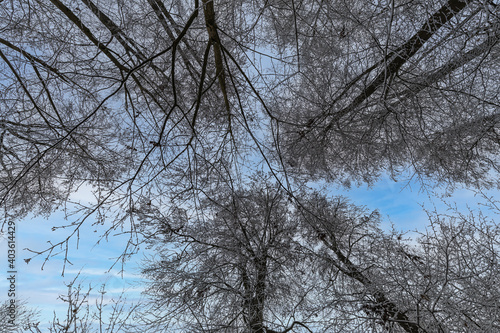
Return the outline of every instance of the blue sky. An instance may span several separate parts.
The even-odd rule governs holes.
[[[76,249],[76,238],[71,243],[69,257],[73,264],[66,267],[65,275],[61,276],[64,254],[60,254],[50,259],[41,270],[44,257],[36,257],[27,265],[23,259],[33,256],[25,249],[41,250],[46,248],[48,239],[54,242],[64,239],[67,230],[51,231],[51,227],[65,224],[62,213],[56,213],[48,219],[37,217],[31,217],[17,223],[17,260],[18,274],[17,289],[20,299],[27,300],[30,306],[39,310],[41,322],[48,321],[56,310],[60,318],[64,318],[66,306],[58,297],[67,292],[67,285],[80,273],[80,281],[85,289],[91,284],[95,287],[91,297],[99,297],[98,291],[101,284],[106,283],[107,287],[106,299],[117,298],[123,290],[130,301],[136,301],[140,299],[141,286],[137,283],[140,279],[138,263],[145,253],[139,252],[132,260],[125,264],[123,276],[119,272],[122,266],[118,263],[112,270],[108,271],[123,250],[127,239],[125,235],[110,237],[108,241],[95,246],[99,236],[90,225],[93,221],[88,221],[81,231],[79,245]],[[422,207],[432,211],[436,207],[441,213],[446,211],[446,204],[436,197],[431,200],[427,193],[420,190],[420,185],[413,183],[397,183],[387,178],[384,178],[371,188],[359,187],[348,190],[339,188],[330,190],[333,195],[342,194],[350,198],[354,203],[366,206],[370,209],[378,209],[384,218],[384,228],[390,228],[391,221],[400,230],[408,230],[423,229],[427,223],[427,216]],[[459,210],[466,211],[468,206],[474,209],[480,200],[472,191],[464,189],[455,190],[452,197],[448,198],[448,202],[455,202]],[[7,282],[4,278],[0,283],[0,300],[7,296]],[[0,239],[0,253],[7,253],[6,240]],[[7,272],[6,260],[2,260],[0,266],[1,272]],[[85,191],[77,194],[75,198],[86,200]],[[498,198],[498,192],[492,192]]]
[[[125,235],[112,237],[96,246],[99,237],[98,233],[94,233],[91,219],[83,225],[80,235],[80,240],[77,249],[76,242],[76,237],[71,241],[68,256],[73,265],[66,264],[64,276],[62,275],[64,252],[53,256],[44,264],[45,255],[35,257],[28,264],[23,260],[34,256],[26,248],[34,250],[43,250],[47,248],[49,239],[54,243],[66,238],[67,229],[52,231],[52,227],[67,224],[62,213],[57,213],[47,219],[40,217],[29,217],[17,223],[17,281],[16,288],[19,299],[27,301],[29,307],[37,310],[41,313],[39,319],[42,323],[51,320],[55,311],[60,319],[65,319],[67,305],[58,296],[66,294],[68,289],[66,285],[72,282],[78,275],[77,284],[81,283],[83,290],[87,291],[90,283],[94,288],[90,295],[92,305],[100,295],[99,290],[102,284],[106,284],[105,302],[109,302],[113,298],[117,299],[123,291],[129,301],[137,302],[141,296],[142,289],[137,283],[140,279],[139,268],[136,262],[132,261],[125,264],[124,271],[120,272],[122,267],[120,262],[110,269],[122,252],[127,239]],[[7,298],[8,281],[3,278],[0,282],[0,301]],[[5,238],[0,238],[0,253],[7,253],[7,242]],[[7,263],[5,259],[0,264],[0,271],[7,272]],[[134,259],[138,261],[144,253],[138,253]],[[6,258],[6,254],[1,257]]]

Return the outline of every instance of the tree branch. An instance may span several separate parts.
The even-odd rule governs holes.
[[[445,4],[427,20],[420,29],[410,39],[388,55],[388,57],[391,61],[385,62],[385,66],[373,81],[347,106],[341,110],[330,114],[332,118],[324,131],[326,133],[343,117],[354,110],[365,101],[385,82],[386,78],[397,72],[416,52],[420,50],[425,43],[444,25],[448,22],[462,10],[466,7],[469,1],[463,0],[450,0]]]

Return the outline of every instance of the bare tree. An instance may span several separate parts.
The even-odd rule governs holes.
[[[366,182],[376,180],[381,173],[389,173],[394,177],[407,174],[452,185],[458,182],[476,186],[498,186],[497,178],[488,176],[490,171],[498,172],[498,161],[495,155],[498,150],[499,104],[497,89],[498,85],[498,41],[500,34],[498,5],[493,2],[450,0],[446,1],[414,1],[403,4],[396,1],[366,2],[295,2],[295,9],[291,6],[282,10],[289,13],[289,39],[283,39],[283,47],[291,50],[296,47],[301,60],[295,76],[285,76],[274,106],[283,119],[281,143],[289,166],[298,173],[348,182],[352,180]],[[285,16],[276,16],[276,24],[286,24]],[[294,29],[292,23],[292,14],[296,24]]]
[[[496,63],[499,28],[498,6],[494,2],[455,0],[442,1],[382,2],[267,1],[262,5],[255,1],[93,1],[69,2],[54,0],[48,2],[9,0],[0,5],[2,77],[1,158],[2,167],[0,201],[6,215],[21,216],[29,211],[47,214],[66,203],[70,194],[85,182],[94,185],[99,203],[87,211],[88,215],[111,204],[131,207],[143,194],[165,191],[187,194],[210,185],[217,169],[239,168],[249,155],[258,157],[270,170],[340,180],[374,181],[382,171],[396,175],[404,171],[450,184],[457,182],[480,185],[497,184],[489,175],[498,168],[498,95],[495,89],[499,75]]]
[[[148,313],[152,319],[148,324],[155,330],[181,329],[186,331],[277,332],[357,332],[361,330],[376,332],[495,332],[500,314],[498,279],[500,275],[498,225],[481,215],[449,215],[429,214],[429,228],[418,237],[409,238],[400,232],[383,231],[379,226],[381,219],[378,213],[353,204],[343,197],[328,198],[319,193],[303,191],[295,196],[296,200],[268,180],[254,183],[243,188],[229,188],[194,210],[177,209],[169,213],[163,213],[151,207],[141,209],[141,229],[149,231],[150,242],[158,254],[147,262],[143,274],[152,281],[147,292],[151,299]]]
[[[304,200],[301,207],[304,229],[310,231],[303,244],[317,259],[316,265],[323,267],[323,278],[331,282],[326,294],[332,299],[331,306],[338,311],[331,320],[333,327],[341,331],[358,330],[360,326],[378,331],[373,324],[381,331],[400,332],[493,332],[499,329],[498,320],[500,315],[498,278],[500,271],[499,257],[500,243],[498,224],[483,216],[457,214],[449,215],[429,214],[430,223],[427,230],[417,239],[405,238],[404,234],[396,232],[388,233],[378,229],[379,216],[376,212],[370,213],[339,198],[329,199],[317,194],[313,194]]]
[[[80,218],[70,221],[68,238],[55,242],[49,250],[35,252],[48,258],[56,247],[68,248],[69,237],[77,235],[80,227],[90,216],[98,219],[97,225],[103,223],[103,216],[115,216],[110,230],[124,228],[131,233],[130,245],[139,243],[125,221],[129,220],[135,202],[152,193],[156,195],[164,191],[192,195],[193,189],[202,188],[216,176],[212,170],[225,167],[238,152],[234,145],[240,134],[232,126],[231,116],[226,104],[218,98],[226,94],[219,59],[214,65],[209,54],[212,49],[221,51],[216,36],[208,36],[203,15],[211,22],[210,14],[198,3],[177,2],[171,11],[161,1],[113,2],[17,1],[3,1],[0,7],[0,19],[4,27],[0,41],[1,73],[1,175],[0,204],[4,215],[14,218],[24,217],[28,212],[48,215],[56,209],[75,209],[69,196],[84,184],[94,186],[95,204],[77,207]],[[123,254],[134,252],[126,249]],[[220,88],[214,84],[218,79]]]
[[[24,326],[24,332],[41,333],[41,332],[62,333],[76,332],[83,333],[98,333],[138,332],[136,310],[140,305],[128,303],[123,293],[117,298],[111,298],[105,297],[106,292],[106,284],[101,285],[96,296],[94,288],[90,283],[86,290],[81,283],[77,283],[79,277],[79,273],[71,282],[67,284],[68,291],[66,295],[60,295],[60,299],[67,304],[67,309],[65,317],[61,318],[54,312],[53,319],[47,323],[27,321]]]
[[[498,68],[499,6],[492,0],[391,1],[241,0],[80,0],[5,0],[0,5],[0,210],[5,219],[20,219],[30,212],[49,215],[58,208],[79,213],[67,224],[68,236],[34,252],[48,259],[58,249],[67,252],[71,237],[78,237],[81,225],[93,217],[103,239],[116,230],[131,234],[121,259],[126,259],[143,239],[138,218],[162,221],[162,215],[180,214],[183,206],[193,210],[180,226],[169,220],[163,233],[167,240],[190,246],[191,259],[216,260],[222,235],[229,232],[226,222],[242,234],[232,240],[238,243],[251,226],[241,225],[236,213],[256,218],[240,205],[253,202],[229,184],[257,168],[270,171],[303,215],[300,229],[325,253],[318,256],[317,248],[302,244],[300,250],[336,269],[341,280],[335,309],[342,325],[370,325],[378,320],[410,332],[429,329],[429,325],[450,325],[452,316],[442,319],[435,311],[447,308],[438,295],[431,309],[422,306],[431,293],[423,292],[421,298],[408,296],[406,306],[386,286],[392,284],[407,292],[404,281],[389,280],[391,270],[418,277],[412,255],[376,228],[376,215],[358,216],[355,207],[318,199],[315,206],[294,196],[294,186],[310,179],[340,182],[374,182],[383,172],[395,177],[407,174],[439,184],[485,187],[498,186],[499,117]],[[212,313],[225,314],[236,321],[217,321],[217,326],[292,331],[291,314],[302,312],[307,321],[313,311],[293,308],[284,316],[270,316],[272,288],[262,292],[262,280],[273,286],[270,264],[281,259],[297,239],[283,245],[266,230],[259,246],[277,254],[257,252],[254,238],[248,238],[246,251],[238,253],[242,262],[235,262],[234,252],[224,252],[224,274],[206,282],[221,292],[223,283],[230,285],[231,302],[247,301],[241,312],[217,312],[223,298],[190,298],[191,306],[209,306],[193,327],[203,328]],[[451,254],[462,255],[449,233],[444,230],[426,235],[433,246],[422,244],[417,253],[448,253],[444,265],[461,265],[464,261],[453,261]],[[71,202],[71,195],[83,185],[92,185],[95,201],[87,205]],[[486,327],[480,322],[494,317],[467,307],[468,325]],[[401,269],[384,260],[376,270],[369,262],[383,259],[380,248],[395,257]],[[278,266],[289,275],[306,261],[291,261]],[[448,273],[439,272],[440,290],[449,290]],[[283,219],[273,227],[284,233],[294,220]],[[166,256],[167,272],[176,273],[173,258]],[[261,217],[259,227],[256,235],[272,225]],[[370,315],[357,316],[359,306],[365,306]],[[190,280],[194,293],[205,288]],[[342,227],[330,229],[338,217]],[[206,245],[212,252],[198,253]],[[213,216],[218,209],[228,215]],[[470,252],[484,250],[477,244]],[[259,272],[267,272],[264,280],[259,278]],[[495,273],[495,264],[486,269]],[[229,193],[227,198],[214,193]]]
[[[314,316],[317,306],[314,301],[319,285],[314,285],[317,281],[308,266],[308,261],[299,250],[295,238],[300,237],[297,221],[291,210],[288,196],[267,178],[254,177],[255,183],[226,188],[210,197],[192,215],[183,210],[168,218],[155,209],[142,214],[143,227],[154,226],[154,232],[149,241],[159,254],[147,262],[144,271],[145,277],[153,281],[146,292],[153,300],[152,308],[156,311],[159,327],[200,332],[289,332],[295,327],[305,329],[316,320]]]
[[[0,333],[6,333],[23,332],[27,330],[30,326],[38,325],[39,321],[39,314],[36,310],[29,308],[28,301],[24,300],[16,300],[14,305],[9,299],[0,305]]]

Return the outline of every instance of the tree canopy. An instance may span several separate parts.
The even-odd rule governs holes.
[[[60,209],[79,212],[68,224],[68,237],[37,253],[49,257],[56,246],[68,247],[70,237],[77,237],[81,225],[93,218],[102,238],[119,229],[131,234],[123,259],[142,241],[159,249],[160,264],[153,260],[146,270],[161,285],[165,276],[174,276],[170,284],[153,290],[153,295],[169,294],[168,305],[190,293],[191,298],[178,305],[183,314],[174,320],[189,320],[193,330],[203,330],[212,325],[235,326],[211,315],[222,310],[240,326],[256,331],[312,329],[299,325],[317,315],[324,330],[366,328],[420,332],[437,327],[442,331],[495,330],[484,322],[498,319],[497,289],[489,290],[498,268],[498,226],[482,216],[431,217],[429,228],[412,249],[395,234],[379,229],[379,216],[344,200],[305,189],[310,180],[329,185],[373,184],[384,174],[396,179],[416,178],[423,184],[448,187],[499,188],[500,159],[499,65],[500,11],[496,0],[375,1],[265,0],[49,0],[3,0],[0,4],[0,208],[5,220],[20,219],[31,213],[48,215]],[[91,186],[95,201],[89,203],[73,202],[71,195],[84,186]],[[296,274],[307,262],[319,271],[306,278]],[[324,308],[309,302],[308,295],[318,294],[325,291]],[[307,278],[318,284],[304,294],[293,286],[308,287]],[[203,307],[207,312],[194,317],[186,312]],[[183,248],[180,257],[169,254],[172,246]],[[260,171],[272,176],[264,181],[255,178]],[[287,303],[262,306],[270,298]],[[293,295],[284,295],[285,285]]]
[[[11,1],[1,2],[2,35],[0,39],[2,64],[1,204],[13,215],[32,210],[47,212],[62,204],[82,182],[94,184],[104,202],[119,194],[131,198],[141,190],[155,192],[174,187],[177,192],[207,187],[216,173],[240,168],[249,156],[257,156],[272,172],[341,181],[374,181],[382,172],[396,176],[402,172],[450,184],[497,185],[498,157],[498,7],[493,1],[413,1],[409,2],[277,1],[91,1]]]

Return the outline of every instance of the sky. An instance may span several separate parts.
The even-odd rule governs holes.
[[[68,291],[67,285],[71,283],[76,279],[76,285],[81,284],[83,291],[87,291],[91,285],[90,300],[92,305],[102,296],[99,292],[102,285],[106,285],[104,297],[104,303],[110,303],[112,299],[118,299],[123,292],[128,301],[136,303],[141,297],[142,287],[138,285],[138,281],[144,281],[140,275],[139,261],[147,252],[141,251],[135,255],[134,260],[125,263],[122,270],[121,262],[115,263],[117,259],[123,251],[128,238],[126,235],[116,235],[96,245],[99,238],[99,233],[94,233],[93,220],[88,220],[82,227],[78,244],[75,238],[70,241],[68,256],[70,263],[64,267],[64,251],[53,252],[49,260],[45,261],[47,254],[33,257],[33,253],[27,250],[41,251],[47,248],[49,239],[53,244],[63,240],[67,237],[68,229],[61,229],[51,230],[55,226],[60,226],[68,224],[62,212],[57,212],[48,218],[30,216],[16,223],[17,275],[16,292],[19,300],[26,301],[29,308],[36,310],[39,314],[39,321],[43,323],[48,322],[54,317],[54,312],[62,321],[66,316],[67,304],[60,299],[60,295],[66,295]],[[0,272],[7,272],[7,239],[0,236],[0,249],[1,257],[6,259],[0,262]],[[7,291],[10,283],[3,278],[0,282],[0,301],[7,299]],[[73,196],[72,200],[85,199],[80,192]],[[29,258],[33,258],[28,262],[24,260]],[[107,306],[110,311],[112,306]]]
[[[117,258],[122,252],[127,239],[125,235],[109,237],[108,241],[95,245],[99,235],[91,228],[92,221],[88,221],[81,231],[78,249],[74,239],[70,244],[69,258],[73,265],[66,266],[64,276],[62,274],[64,253],[57,254],[44,263],[44,257],[40,256],[33,258],[28,264],[23,260],[33,256],[25,249],[40,250],[46,249],[48,240],[55,242],[65,238],[67,230],[52,231],[52,227],[65,224],[63,213],[57,213],[47,219],[39,217],[29,217],[17,223],[17,263],[18,279],[16,288],[20,299],[28,301],[28,306],[39,311],[39,321],[48,322],[56,312],[61,319],[65,317],[67,305],[58,297],[67,293],[67,285],[79,274],[77,283],[81,283],[85,291],[90,284],[95,287],[91,295],[93,304],[99,295],[98,290],[102,284],[106,283],[105,301],[116,298],[123,292],[129,301],[136,302],[141,298],[142,287],[139,262],[147,253],[143,249],[124,265],[124,272],[120,273],[120,263],[110,270]],[[389,229],[392,223],[398,230],[409,231],[417,229],[423,230],[427,222],[427,215],[423,209],[446,212],[446,201],[430,197],[417,183],[397,183],[387,178],[383,178],[371,188],[364,186],[349,189],[333,188],[329,191],[333,195],[343,195],[349,197],[353,203],[365,206],[370,209],[378,209],[384,218],[383,227]],[[451,197],[447,198],[448,203],[456,203],[458,210],[477,209],[480,199],[470,190],[460,189],[455,191]],[[7,296],[8,282],[5,278],[0,283],[0,302]],[[2,258],[6,258],[7,244],[5,237],[0,237],[0,251]],[[75,195],[73,199],[87,200],[85,189]],[[7,272],[6,259],[0,263],[0,271]],[[492,191],[491,194],[498,198],[498,192]]]

